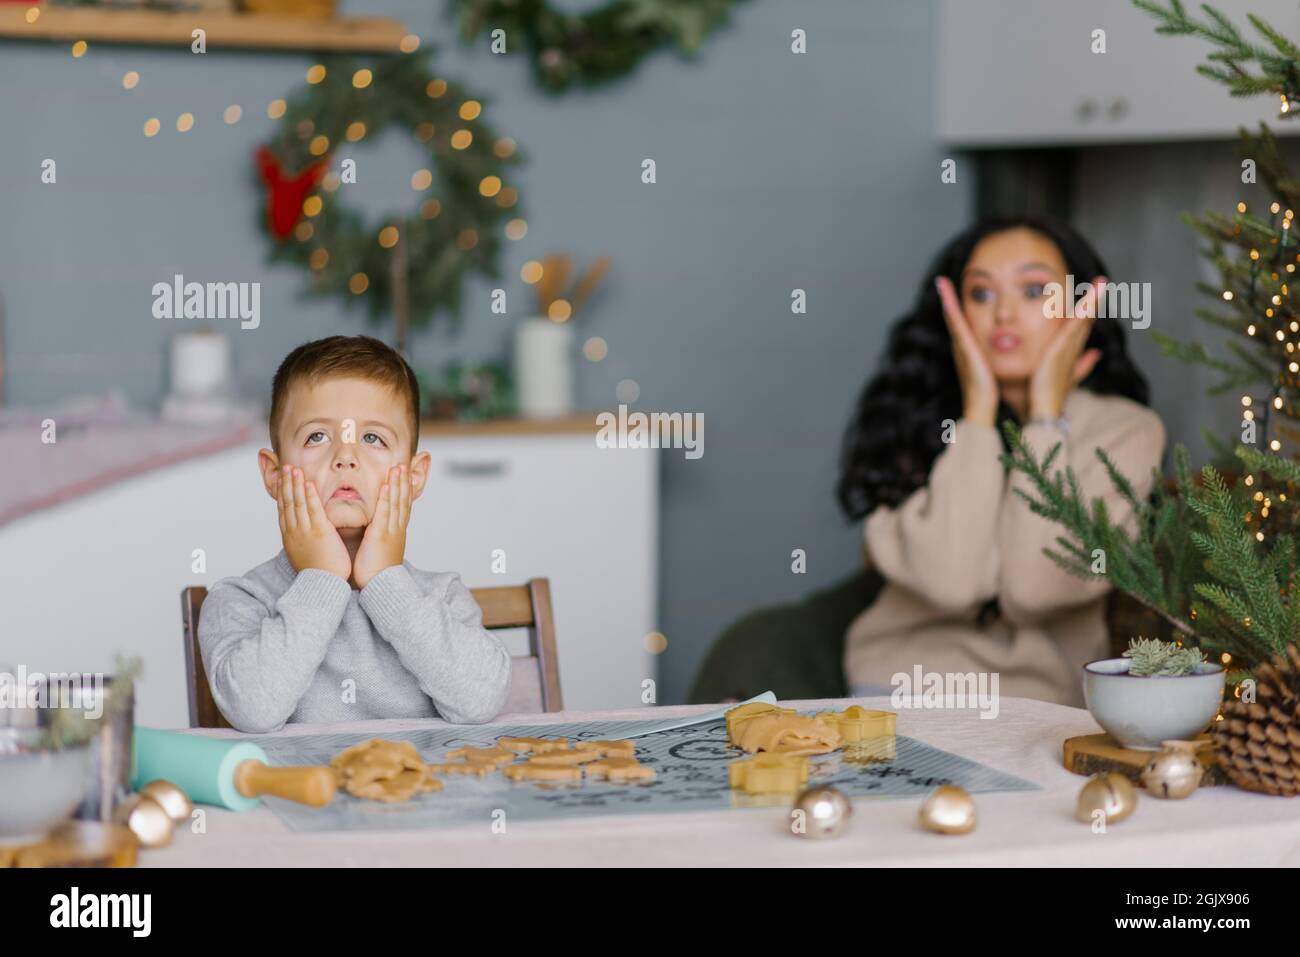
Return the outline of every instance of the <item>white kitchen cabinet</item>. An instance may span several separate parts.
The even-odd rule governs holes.
[[[1227,87],[1195,72],[1214,46],[1199,37],[1156,34],[1159,21],[1127,0],[936,0],[935,136],[943,143],[963,147],[1027,146],[1192,139],[1235,139],[1239,125],[1254,129],[1264,120],[1280,136],[1300,132],[1300,120],[1279,119],[1277,97],[1232,98]],[[1250,43],[1271,48],[1246,20],[1246,13],[1256,13],[1284,35],[1300,44],[1300,5],[1291,0],[1223,0],[1213,5],[1227,16]],[[1092,36],[1095,29],[1105,30],[1106,53],[1092,53]],[[1207,19],[1197,3],[1183,5],[1198,20]]]
[[[646,449],[599,449],[591,433],[424,438],[420,446],[433,457],[428,488],[412,514],[407,556],[417,567],[457,570],[470,586],[516,583],[534,577],[550,578],[558,640],[561,687],[565,708],[608,709],[642,706],[642,682],[656,677],[645,636],[655,629],[658,518],[657,451]],[[493,573],[496,552],[505,558],[505,573]]]
[[[406,557],[419,568],[456,571],[468,587],[521,583],[533,576],[551,579],[564,706],[584,710],[640,707],[644,680],[656,675],[644,637],[656,628],[658,505],[657,450],[596,448],[592,432],[559,431],[515,434],[497,426],[481,430],[440,429],[420,441],[434,460],[428,489],[413,509]],[[0,667],[22,665],[29,671],[111,671],[115,651],[142,656],[146,668],[137,698],[137,720],[143,724],[171,728],[187,723],[179,598],[182,588],[240,574],[275,555],[281,548],[274,503],[262,488],[255,466],[261,438],[217,453],[155,470],[0,526]],[[492,573],[493,550],[505,550],[506,573]],[[194,550],[202,549],[207,570],[192,572]]]

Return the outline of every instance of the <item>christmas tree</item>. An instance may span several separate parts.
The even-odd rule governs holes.
[[[1185,213],[1182,220],[1210,242],[1205,254],[1221,276],[1218,286],[1198,282],[1197,289],[1216,301],[1216,307],[1197,310],[1199,318],[1240,337],[1226,344],[1230,357],[1213,357],[1201,344],[1180,342],[1157,331],[1152,336],[1166,355],[1212,368],[1221,376],[1209,394],[1236,394],[1241,404],[1240,434],[1232,436],[1232,442],[1293,457],[1300,446],[1300,404],[1296,401],[1300,379],[1300,313],[1290,292],[1300,258],[1300,242],[1293,233],[1294,206],[1300,205],[1300,182],[1286,166],[1272,132],[1261,122],[1258,135],[1241,128],[1242,183],[1255,183],[1261,176],[1274,198],[1264,211],[1253,212],[1243,200],[1231,216],[1209,211],[1199,218]],[[1232,96],[1273,95],[1279,97],[1279,117],[1290,118],[1300,90],[1300,49],[1255,14],[1247,17],[1266,45],[1252,44],[1225,15],[1206,4],[1204,22],[1188,16],[1180,0],[1170,0],[1168,8],[1152,0],[1134,0],[1135,5],[1158,18],[1157,33],[1199,36],[1217,46],[1197,71],[1228,86]],[[1242,517],[1261,541],[1274,534],[1296,534],[1299,516],[1293,505],[1297,493],[1293,483],[1278,476],[1246,474],[1243,479],[1250,488],[1248,513]],[[1228,443],[1206,434],[1221,470],[1234,471],[1233,455]]]
[[[1012,424],[1007,429],[1010,450],[1003,462],[1031,477],[1036,495],[1023,495],[1035,512],[1062,525],[1068,533],[1047,556],[1081,578],[1102,576],[1153,612],[1167,636],[1221,655],[1222,661],[1252,670],[1280,653],[1300,635],[1300,602],[1296,589],[1297,484],[1300,478],[1296,455],[1300,439],[1300,312],[1290,292],[1300,258],[1300,243],[1293,234],[1293,207],[1300,205],[1300,181],[1288,170],[1269,127],[1261,123],[1259,135],[1240,130],[1244,183],[1260,175],[1274,196],[1266,218],[1239,202],[1234,215],[1183,216],[1182,220],[1210,241],[1206,253],[1221,277],[1218,285],[1198,284],[1199,289],[1216,300],[1216,308],[1198,310],[1199,317],[1240,337],[1227,345],[1229,357],[1212,356],[1203,346],[1154,333],[1165,355],[1213,368],[1221,377],[1210,393],[1239,395],[1242,410],[1241,431],[1228,443],[1215,441],[1219,466],[1192,473],[1184,447],[1175,449],[1175,475],[1170,482],[1157,475],[1149,501],[1138,500],[1129,479],[1116,470],[1102,449],[1097,451],[1114,485],[1134,509],[1137,527],[1131,534],[1112,523],[1100,498],[1084,504],[1072,471],[1051,474],[1057,447],[1036,461]],[[1205,22],[1189,17],[1180,0],[1133,0],[1161,21],[1156,32],[1200,36],[1218,47],[1198,71],[1229,86],[1232,96],[1278,95],[1281,117],[1289,119],[1300,94],[1299,49],[1256,15],[1247,17],[1264,44],[1251,43],[1221,12],[1204,5]]]

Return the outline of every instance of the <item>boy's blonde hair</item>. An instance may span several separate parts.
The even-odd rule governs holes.
[[[290,388],[299,382],[313,385],[326,378],[360,378],[388,387],[398,396],[404,400],[407,408],[411,439],[410,455],[414,455],[418,439],[419,417],[419,386],[413,370],[399,353],[380,340],[366,335],[345,336],[336,335],[303,344],[291,351],[281,363],[273,378],[269,427],[272,449],[279,455],[279,429]]]

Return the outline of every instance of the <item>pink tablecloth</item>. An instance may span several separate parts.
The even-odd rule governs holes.
[[[265,807],[241,814],[208,807],[205,833],[179,832],[171,847],[141,852],[140,866],[525,866],[529,865],[802,866],[872,865],[879,866],[1011,865],[1070,866],[1300,866],[1300,801],[1253,794],[1229,787],[1203,788],[1184,801],[1161,801],[1142,793],[1136,813],[1099,835],[1072,817],[1075,799],[1085,779],[1063,769],[1060,758],[1063,738],[1101,730],[1086,711],[1033,700],[1003,697],[997,719],[985,720],[974,710],[899,711],[898,732],[1040,784],[1045,790],[977,795],[979,826],[967,836],[942,836],[922,831],[915,822],[919,799],[855,800],[851,826],[843,836],[821,842],[793,837],[787,811],[778,807],[674,814],[622,815],[547,821],[510,821],[506,834],[493,834],[488,826],[393,832],[294,833]],[[666,718],[707,711],[717,706],[679,706],[637,710],[500,716],[497,723]],[[444,722],[398,720],[334,725],[290,725],[283,733],[358,731],[384,736]],[[805,711],[853,704],[888,709],[888,698],[781,702]],[[198,731],[229,737],[234,732]]]

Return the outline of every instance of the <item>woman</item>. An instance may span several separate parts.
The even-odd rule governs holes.
[[[1032,491],[1026,475],[1003,468],[1001,423],[1010,418],[1021,425],[1026,444],[1039,459],[1054,443],[1063,443],[1054,467],[1072,466],[1085,499],[1103,498],[1115,523],[1132,523],[1132,510],[1116,492],[1094,450],[1101,446],[1144,497],[1163,454],[1166,433],[1158,416],[1147,407],[1148,386],[1128,356],[1120,323],[1114,316],[1094,317],[1105,268],[1087,242],[1064,223],[1022,217],[986,219],[951,241],[927,275],[914,310],[894,325],[880,369],[863,391],[844,448],[838,499],[851,519],[864,518],[866,562],[886,580],[876,599],[852,621],[846,636],[843,667],[853,695],[889,694],[899,673],[998,673],[998,693],[1082,706],[1080,666],[1106,653],[1105,579],[1084,580],[1068,573],[1043,554],[1065,531],[1034,513],[1015,490]],[[1050,284],[1093,283],[1070,315],[1050,294]]]

